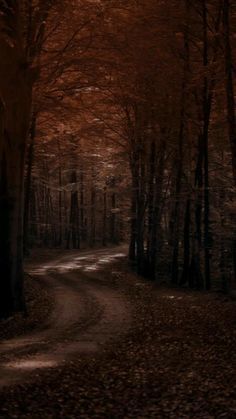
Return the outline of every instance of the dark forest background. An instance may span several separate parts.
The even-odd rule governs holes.
[[[146,1],[38,0],[18,1],[0,1],[0,307],[1,318],[7,316],[13,311],[24,310],[23,273],[23,254],[28,255],[32,249],[41,247],[75,249],[113,245],[122,242],[129,243],[129,258],[138,273],[161,283],[165,282],[198,289],[231,291],[235,288],[236,264],[236,176],[235,69],[236,5],[228,0],[152,0]]]

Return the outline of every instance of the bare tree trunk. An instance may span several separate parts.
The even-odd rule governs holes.
[[[70,241],[72,238],[72,247],[75,249],[80,249],[80,221],[79,212],[78,197],[78,193],[77,189],[71,191],[70,216],[68,233],[67,242],[67,247],[69,250],[70,246]],[[77,176],[76,171],[72,171],[71,180],[73,186],[74,184],[76,189],[77,185]]]
[[[36,114],[33,114],[32,117],[30,131],[30,140],[28,148],[27,169],[25,185],[24,209],[24,252],[25,256],[28,253],[29,249],[28,237],[29,233],[29,219],[30,201],[32,181],[32,172],[34,156],[35,133],[36,127]]]
[[[209,86],[208,79],[207,75],[204,76],[203,97],[203,139],[204,161],[204,237],[205,259],[205,286],[208,291],[211,287],[210,260],[210,227],[209,214],[210,210],[209,197],[209,127],[211,108],[211,104],[212,96],[210,91],[209,93]],[[202,5],[203,23],[203,63],[205,72],[206,72],[209,60],[208,57],[208,42],[207,27],[208,23],[207,16],[207,8],[205,0],[204,0]]]
[[[191,211],[190,213],[191,207],[191,203],[189,197],[187,200],[185,213],[184,230],[184,258],[183,271],[180,283],[180,285],[183,285],[189,282],[190,264],[190,227]]]
[[[82,241],[86,241],[87,237],[87,229],[85,224],[84,209],[85,200],[84,199],[84,179],[83,166],[80,170],[80,221],[81,235],[81,239]]]
[[[138,187],[137,178],[138,180],[137,159],[135,153],[134,154],[133,158],[130,159],[130,164],[132,180],[131,201],[131,221],[130,226],[131,230],[130,235],[129,254],[129,258],[133,263],[136,259],[137,255],[137,193]]]
[[[90,247],[94,247],[96,238],[96,213],[95,209],[96,205],[96,192],[94,182],[91,187],[91,200],[90,219],[90,237],[89,241]]]
[[[165,160],[166,144],[164,140],[159,150],[160,157],[158,164],[154,172],[154,183],[155,187],[153,193],[153,208],[151,224],[150,249],[150,265],[149,269],[150,273],[152,279],[158,279],[158,254],[161,248],[160,228],[161,212],[161,203],[163,190],[163,186],[165,165]]]
[[[192,248],[192,254],[190,272],[190,286],[193,287],[195,286],[199,289],[203,287],[203,283],[201,269],[201,261],[202,239],[202,219],[203,199],[203,195],[202,191],[203,187],[203,158],[204,152],[203,148],[202,133],[200,133],[198,140],[198,153],[196,166],[195,173],[195,184],[196,192],[195,197],[194,220],[194,234]]]
[[[174,214],[174,219],[173,219],[175,227],[174,228],[173,250],[172,265],[172,282],[177,285],[179,281],[179,248],[180,222],[179,218],[180,214],[180,197],[182,189],[182,183],[184,159],[184,145],[185,133],[186,117],[187,95],[187,89],[189,69],[189,0],[185,0],[186,24],[184,35],[184,60],[183,76],[181,98],[180,125],[179,129],[178,148],[177,168],[176,179],[176,189],[175,193],[176,199]]]
[[[0,13],[0,25],[12,24],[12,44],[8,42],[3,30],[0,34],[0,48],[1,52],[0,69],[0,238],[0,270],[1,274],[0,285],[0,317],[8,316],[13,311],[21,310],[25,308],[23,288],[23,198],[25,148],[27,139],[30,119],[32,83],[29,69],[24,65],[25,59],[21,43],[21,38],[18,32],[19,14],[18,2],[14,2],[9,10],[9,16]]]
[[[149,156],[149,170],[148,193],[148,221],[147,244],[147,260],[149,273],[152,277],[154,272],[152,268],[153,264],[152,261],[153,259],[152,254],[153,248],[152,244],[153,224],[155,214],[154,209],[154,184],[156,165],[156,146],[155,139],[152,139],[150,147]]]
[[[180,121],[179,138],[179,143],[177,167],[176,179],[176,183],[175,198],[176,199],[174,212],[173,216],[174,230],[173,246],[172,265],[172,281],[174,284],[178,284],[179,278],[179,239],[180,227],[179,223],[180,207],[180,196],[182,188],[183,164],[183,142],[184,138],[185,118],[185,101],[186,97],[185,92],[185,74],[182,88],[181,111]]]
[[[231,147],[232,157],[232,165],[235,184],[236,182],[236,127],[235,104],[234,90],[233,75],[233,63],[231,42],[230,11],[230,0],[224,0],[223,11],[224,36],[225,56],[225,62],[226,84],[227,105],[228,117],[228,124],[229,138]]]
[[[110,223],[110,239],[111,243],[116,244],[117,244],[117,240],[116,229],[117,218],[116,213],[112,212],[111,214]],[[111,211],[116,209],[116,193],[114,192],[112,192],[111,197]]]

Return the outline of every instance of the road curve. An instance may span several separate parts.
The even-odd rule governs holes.
[[[129,304],[125,297],[113,286],[109,284],[109,277],[118,273],[112,271],[112,266],[114,261],[124,256],[126,251],[123,246],[110,249],[105,249],[78,253],[74,251],[56,257],[51,261],[36,263],[31,262],[27,266],[27,270],[36,280],[41,281],[43,286],[49,287],[55,301],[53,312],[41,331],[0,342],[0,387],[11,385],[27,380],[33,380],[36,370],[48,368],[56,368],[61,364],[67,362],[77,356],[92,356],[101,350],[108,341],[117,339],[128,330],[131,319]]]

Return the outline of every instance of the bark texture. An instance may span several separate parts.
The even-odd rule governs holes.
[[[32,84],[30,78],[30,73],[24,53],[21,38],[19,9],[17,1],[0,16],[0,49],[1,53],[0,66],[0,101],[1,105],[0,140],[0,255],[0,270],[1,274],[0,287],[0,317],[7,317],[11,312],[24,309],[23,286],[23,258],[22,254],[23,244],[23,187],[24,169],[25,149],[30,117]]]

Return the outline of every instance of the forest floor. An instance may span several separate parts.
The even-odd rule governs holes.
[[[126,249],[120,247],[86,252],[42,253],[27,263],[27,270],[32,277],[27,279],[29,307],[29,318],[25,322],[18,317],[0,325],[0,418],[62,418],[95,419],[142,418],[206,418],[236,418],[236,303],[226,297],[212,293],[203,293],[160,287],[144,280],[131,272],[124,255]]]

